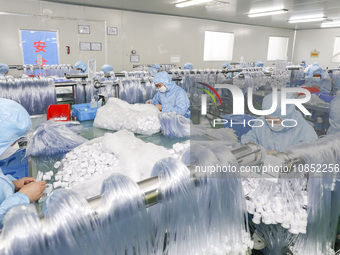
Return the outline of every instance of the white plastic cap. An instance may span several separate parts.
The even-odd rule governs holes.
[[[43,192],[44,194],[48,196],[53,190],[53,185],[51,184],[46,184],[46,188]]]
[[[60,161],[56,161],[58,162],[55,162],[54,167],[55,169],[59,168],[62,164]]]
[[[298,235],[296,234],[299,234],[299,228],[293,225],[292,225],[290,229],[289,230],[290,233]]]
[[[54,181],[58,181],[61,180],[62,176],[58,174],[56,174],[54,178],[56,180]]]
[[[252,220],[254,223],[255,224],[260,224],[261,222],[261,214],[259,213],[255,213]]]
[[[63,182],[68,182],[70,179],[70,175],[66,174],[65,176],[64,174],[62,178]]]
[[[57,187],[61,187],[61,181],[56,181],[58,182],[54,182],[53,185],[54,189],[59,188]]]
[[[299,232],[302,234],[306,234],[307,233],[307,229],[306,226],[301,226],[300,224],[299,228]]]
[[[282,227],[288,229],[290,228],[290,224],[286,222],[282,223],[284,224],[281,224]]]
[[[51,180],[51,176],[49,175],[47,175],[45,174],[42,179],[45,181],[50,180]]]
[[[47,175],[53,176],[54,174],[52,170],[51,171],[44,173]]]

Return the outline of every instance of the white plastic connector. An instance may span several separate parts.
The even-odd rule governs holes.
[[[45,175],[48,175],[53,176],[54,174],[52,170],[50,171],[45,173]]]
[[[50,184],[46,184],[46,188],[43,192],[44,195],[42,196],[48,196],[53,190],[53,186],[55,185]]]
[[[63,164],[59,161],[57,161],[56,163],[55,161],[54,168],[57,169]]]
[[[58,174],[56,174],[54,178],[56,182],[57,181],[58,181],[62,179],[62,176]]]
[[[69,176],[70,175],[73,173],[73,169],[69,168],[67,170],[66,168],[66,172]]]
[[[88,174],[92,175],[95,171],[96,170],[92,167],[89,167],[87,170],[87,174]]]
[[[64,174],[62,178],[63,182],[68,182],[70,179],[70,175],[66,174],[65,176]]]
[[[67,182],[62,182],[61,185],[62,188],[65,188],[69,186],[69,183]]]
[[[248,202],[247,205],[248,212],[251,214],[254,214],[255,212],[255,208],[256,210],[255,204],[251,202]]]
[[[288,222],[284,222],[280,225],[284,228],[289,229],[290,227],[290,223]]]
[[[283,213],[281,212],[277,212],[275,216],[275,219],[276,223],[283,223]]]
[[[271,214],[269,213],[263,213],[262,215],[262,219],[263,223],[267,224],[268,225],[272,223]]]
[[[86,169],[82,168],[83,169],[79,169],[77,172],[80,177],[84,176],[86,173]]]
[[[261,214],[257,213],[255,213],[252,220],[254,224],[260,224],[261,222]]]
[[[291,226],[289,230],[289,232],[296,235],[299,234],[299,224],[295,223],[293,224],[291,224]]]
[[[307,227],[305,226],[300,225],[298,231],[299,229],[299,233],[304,234],[308,233],[307,232]]]
[[[43,178],[43,174],[44,176],[43,172],[39,171],[38,170],[37,179],[36,177],[36,182],[38,182],[42,180]]]
[[[80,167],[83,169],[87,169],[88,167],[88,162],[84,161],[82,163],[81,161]]]
[[[45,181],[51,180],[51,176],[49,175],[47,175],[45,174],[42,179]]]
[[[53,183],[54,190],[55,189],[59,187],[61,187],[61,181],[57,181]]]

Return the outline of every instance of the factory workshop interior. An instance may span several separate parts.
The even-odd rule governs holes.
[[[0,0],[0,173],[0,255],[277,255],[337,255],[340,251],[340,0],[34,0]]]

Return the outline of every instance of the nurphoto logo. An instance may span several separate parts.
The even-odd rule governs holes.
[[[311,114],[303,105],[303,103],[307,103],[311,98],[311,93],[307,89],[301,88],[282,88],[281,93],[281,115],[285,116],[286,114],[287,105],[292,104],[296,106],[304,115],[310,116]],[[211,85],[203,83],[199,83],[208,88],[215,94],[219,101],[222,107],[222,101],[220,96],[215,89],[228,89],[232,95],[233,101],[233,115],[244,115],[245,113],[244,109],[245,101],[245,97],[243,91],[239,88],[233,85],[221,84],[216,84],[214,89]],[[247,105],[250,112],[255,115],[260,116],[266,116],[271,114],[275,112],[277,108],[278,104],[278,89],[273,87],[272,96],[272,105],[270,109],[264,109],[260,110],[256,109],[253,105],[253,88],[247,88]],[[217,103],[212,93],[207,90],[203,88],[198,88],[208,93],[201,95],[201,115],[207,115],[207,94],[212,98],[217,107]],[[265,123],[260,119],[254,119],[246,122],[246,120],[236,123],[229,123],[232,125],[241,125],[253,127],[262,127]],[[285,127],[293,127],[298,124],[296,120],[292,119],[284,119],[281,124]],[[302,98],[287,98],[287,93],[301,93],[306,95]],[[219,124],[223,125],[228,123],[228,121],[224,119],[214,119],[213,124],[214,127]],[[271,118],[272,123],[276,120]]]

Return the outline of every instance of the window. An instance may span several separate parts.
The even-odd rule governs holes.
[[[274,37],[270,36],[269,38],[269,42],[267,58],[268,61],[282,60],[286,60],[287,58],[287,53],[288,49],[289,39],[288,37]]]
[[[335,37],[334,50],[333,48],[332,62],[340,62],[340,37]]]
[[[204,50],[204,61],[231,61],[233,56],[234,36],[234,34],[232,33],[217,32],[205,31]]]

